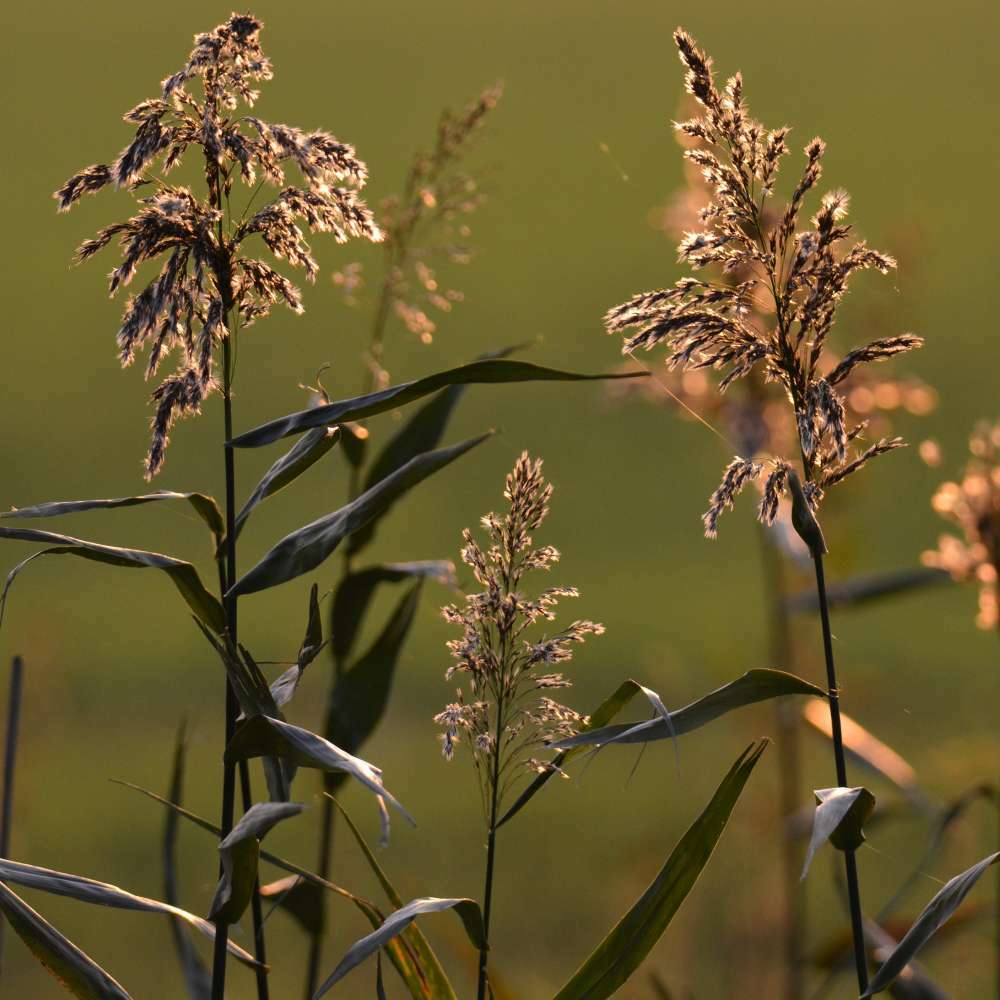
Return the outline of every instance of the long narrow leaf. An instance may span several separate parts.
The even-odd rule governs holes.
[[[349,972],[367,958],[381,949],[387,942],[401,933],[418,916],[453,909],[459,915],[470,941],[476,949],[483,947],[485,940],[482,916],[478,902],[471,899],[426,897],[414,900],[390,914],[379,928],[353,944],[336,968],[315,993],[313,1000],[318,1000]]]
[[[832,607],[847,607],[864,604],[882,597],[892,596],[912,590],[950,581],[950,575],[945,571],[934,568],[922,567],[861,576],[827,585],[828,604]],[[807,591],[789,596],[785,601],[785,608],[790,613],[818,612],[819,606],[815,587]]]
[[[378,565],[349,573],[343,578],[333,598],[330,622],[331,645],[336,663],[341,669],[350,655],[375,592],[382,583],[396,583],[411,579],[433,579],[446,586],[453,586],[455,582],[454,564],[445,560],[436,560]]]
[[[326,771],[344,771],[375,793],[377,797],[386,800],[396,807],[411,824],[415,825],[411,816],[396,798],[385,789],[380,770],[366,761],[352,755],[312,732],[266,716],[259,715],[249,719],[238,728],[225,751],[225,760],[230,763],[260,756],[273,756],[289,760],[298,766]]]
[[[313,429],[299,439],[288,452],[281,456],[268,470],[257,485],[235,520],[235,531],[238,536],[250,514],[260,503],[286,487],[329,452],[337,443],[340,438],[340,428],[320,426]]]
[[[394,409],[452,385],[546,381],[584,381],[647,376],[648,372],[624,372],[589,375],[548,368],[525,362],[488,358],[362,396],[304,410],[271,421],[234,438],[231,444],[236,447],[259,447],[315,427],[363,419]]]
[[[709,804],[674,849],[656,878],[643,895],[625,915],[557,995],[556,1000],[603,1000],[616,992],[639,966],[662,935],[707,864],[753,769],[768,743],[763,740],[749,746],[739,757],[723,780]]]
[[[305,670],[315,659],[324,646],[318,596],[318,585],[312,584],[309,600],[309,610],[305,634],[299,650],[296,662],[268,687],[276,707],[280,707],[288,703],[294,696]]]
[[[211,992],[211,976],[186,933],[183,922],[171,915],[168,919],[181,971],[191,1000],[209,1000]],[[165,902],[174,906],[178,905],[177,864],[178,814],[168,810],[165,815],[163,839],[163,877]],[[186,751],[185,725],[181,724],[177,735],[168,797],[173,801],[181,802],[183,791]]]
[[[163,501],[187,501],[216,538],[221,538],[225,530],[223,516],[214,498],[198,492],[157,491],[149,494],[118,498],[77,501],[55,501],[13,509],[0,513],[0,518],[44,518],[94,510],[122,508]]]
[[[872,979],[867,989],[862,995],[862,1000],[886,989],[937,931],[952,915],[984,872],[1000,859],[1000,852],[990,855],[952,879],[934,896],[909,930]]]
[[[230,598],[263,590],[291,580],[317,567],[332,553],[346,536],[357,530],[409,490],[487,439],[491,435],[485,434],[453,446],[417,456],[388,477],[342,508],[317,520],[290,534],[276,544],[257,565],[241,578],[226,594]]]
[[[798,694],[819,697],[827,697],[822,689],[792,674],[770,669],[761,668],[752,670],[696,701],[669,714],[672,732],[666,721],[659,717],[646,723],[612,725],[586,731],[551,744],[552,749],[563,750],[583,746],[602,745],[613,741],[625,744],[644,743],[680,736],[695,730],[733,710],[751,704],[781,696]]]
[[[67,990],[80,1000],[132,1000],[125,989],[94,961],[6,886],[0,883],[0,910],[18,935],[41,963]]]
[[[401,938],[406,942],[418,961],[426,985],[427,995],[435,1000],[456,1000],[456,994],[438,958],[417,924],[413,923],[401,932]],[[391,882],[366,841],[349,815],[337,799],[324,792],[331,799],[347,825],[371,870],[380,884],[390,904],[398,910],[404,905],[401,897]]]
[[[331,692],[326,716],[325,737],[351,754],[357,752],[375,729],[384,714],[389,697],[398,660],[418,607],[421,586],[419,581],[405,594],[392,613],[384,629],[367,652],[347,671],[340,676]],[[326,782],[328,790],[333,790],[345,779],[342,773],[329,775]]]
[[[197,929],[207,937],[214,940],[215,928],[210,922],[173,905],[133,894],[116,886],[80,876],[0,858],[0,881],[8,882],[92,904],[133,911],[160,913],[179,918]],[[242,963],[253,968],[261,967],[255,958],[230,940],[227,946],[229,953]]]
[[[154,568],[166,573],[197,618],[218,635],[225,630],[225,619],[220,601],[204,587],[196,570],[191,563],[158,553],[116,547],[83,540],[69,536],[32,529],[19,529],[0,527],[0,537],[18,541],[42,543],[51,546],[34,555],[68,554],[110,565],[131,568]],[[26,561],[9,573],[0,598],[0,609],[4,604],[11,584]]]

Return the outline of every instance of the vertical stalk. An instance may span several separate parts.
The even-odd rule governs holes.
[[[831,725],[838,786],[847,787],[847,778],[839,702],[839,690],[836,676],[822,553],[819,548],[812,546],[811,551],[815,567],[817,591],[821,617],[831,719]],[[855,853],[852,849],[844,852],[855,963],[860,994],[864,993],[868,985],[868,971],[860,897],[860,892]]]
[[[4,763],[3,767],[4,777],[2,807],[0,814],[0,857],[7,858],[9,854],[11,835],[14,780],[23,684],[23,662],[20,656],[15,656],[12,661],[8,703]],[[0,922],[0,971],[2,971],[3,945],[3,927],[5,922]]]
[[[490,922],[491,915],[496,844],[497,821],[501,756],[501,742],[503,730],[503,699],[498,697],[496,730],[494,748],[489,828],[483,904],[484,942],[479,954],[477,1000],[486,1000]]]
[[[236,580],[235,490],[235,467],[233,450],[228,443],[233,436],[231,381],[231,345],[228,336],[222,342],[224,426],[225,504],[226,533],[224,558],[226,583]],[[224,1000],[225,988],[228,924],[216,923],[213,959],[212,1000]],[[220,825],[223,839],[232,830],[234,818],[236,768],[233,763],[224,763],[221,820]],[[227,675],[226,689],[225,745],[229,744],[233,736],[238,710],[237,700]],[[235,649],[237,641],[237,601],[224,594],[223,599],[228,641]],[[229,288],[220,288],[220,293],[228,298]],[[225,274],[219,284],[228,284],[228,274]]]
[[[781,828],[783,897],[782,942],[784,957],[784,1000],[800,1000],[803,994],[803,976],[802,959],[805,936],[805,900],[800,876],[801,860],[799,847],[788,832],[788,819],[799,810],[802,782],[798,715],[786,699],[778,699],[775,704],[776,747],[779,758],[779,786],[778,805]],[[791,666],[792,647],[788,616],[785,606],[787,591],[781,560],[763,525],[758,524],[758,536],[769,618],[769,653],[773,666],[787,671]]]

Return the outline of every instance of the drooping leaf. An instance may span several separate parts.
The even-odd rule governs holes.
[[[169,922],[176,952],[190,1000],[209,1000],[211,993],[211,976],[189,938],[183,922],[171,915]],[[177,870],[178,815],[169,809],[166,814],[163,839],[163,865],[164,901],[171,905],[178,906]],[[183,797],[183,787],[186,751],[185,726],[183,722],[178,731],[168,796],[173,801],[180,803]]]
[[[805,879],[817,849],[828,840],[838,849],[844,851],[855,851],[865,840],[863,826],[875,809],[875,796],[864,787],[849,788],[839,787],[813,791],[818,804],[814,813],[812,833],[805,859],[801,878]]]
[[[418,916],[453,909],[460,917],[470,942],[477,950],[484,946],[485,938],[482,916],[478,902],[471,899],[426,897],[414,900],[390,914],[378,929],[353,944],[336,968],[315,993],[314,1000],[324,995],[349,972],[367,958],[378,951],[390,940],[398,935]]]
[[[384,714],[401,650],[411,627],[418,607],[421,585],[419,580],[403,597],[392,613],[384,629],[364,655],[347,671],[338,678],[330,694],[326,717],[325,734],[327,739],[350,753],[357,752],[375,729]],[[335,790],[346,777],[341,773],[326,775],[327,790]]]
[[[75,875],[0,858],[0,881],[12,883],[92,904],[133,911],[159,913],[179,918],[197,929],[207,937],[214,940],[215,928],[210,922],[173,905],[133,894],[116,886]],[[261,967],[255,958],[230,940],[226,948],[237,960],[252,968]]]
[[[270,467],[255,488],[235,520],[235,531],[238,536],[251,512],[262,502],[285,488],[329,452],[337,443],[340,438],[340,429],[336,427],[317,426],[304,435]]]
[[[588,375],[548,368],[525,362],[501,359],[489,359],[474,362],[362,396],[304,410],[273,420],[236,437],[231,444],[236,447],[259,447],[315,427],[347,421],[364,419],[402,406],[449,386],[464,384],[506,383],[540,381],[582,381],[642,377],[648,372],[623,372]]]
[[[589,730],[551,744],[552,749],[563,750],[583,746],[601,745],[613,741],[625,744],[652,742],[686,734],[737,708],[781,696],[799,694],[825,698],[826,694],[822,689],[792,674],[765,668],[749,670],[740,677],[692,703],[669,714],[674,733],[670,731],[665,720],[659,717],[644,723],[611,725]]]
[[[882,597],[904,593],[911,590],[946,582],[952,578],[947,572],[936,568],[922,567],[861,576],[827,585],[828,603],[830,607],[847,607],[864,604]],[[819,606],[815,587],[790,596],[785,601],[786,610],[790,613],[818,612]]]
[[[29,558],[52,554],[68,554],[110,565],[131,568],[154,568],[166,573],[197,618],[218,635],[225,630],[225,619],[221,603],[203,585],[194,566],[188,562],[157,553],[116,547],[83,540],[69,536],[32,529],[19,529],[0,527],[0,537],[18,541],[42,543],[51,546]],[[25,560],[9,573],[0,596],[0,617],[10,587],[15,577],[29,560]]]
[[[558,994],[555,1000],[602,1000],[613,995],[637,969],[664,932],[708,862],[750,775],[768,742],[764,740],[750,745],[739,757],[723,780],[709,804],[671,853],[662,869],[643,895],[623,917]]]
[[[435,1000],[456,1000],[455,992],[438,958],[418,925],[414,922],[402,931],[400,936],[415,957],[427,989],[427,995]],[[348,813],[336,798],[328,793],[323,793],[333,802],[351,832],[371,870],[380,884],[390,904],[398,910],[403,906],[403,901],[374,854]]]
[[[449,447],[417,456],[386,478],[345,506],[293,532],[277,543],[258,564],[240,579],[227,593],[228,598],[256,592],[286,582],[312,570],[326,559],[346,536],[357,530],[410,489],[487,439],[490,435],[486,434]]]
[[[0,518],[44,518],[95,510],[123,508],[162,501],[187,501],[218,541],[225,532],[223,516],[214,498],[198,492],[155,491],[149,494],[118,498],[77,501],[56,501],[23,507],[0,513]]]
[[[345,771],[380,798],[389,801],[411,824],[415,825],[411,816],[396,798],[385,789],[380,770],[369,763],[348,753],[315,733],[263,715],[258,715],[246,720],[236,731],[225,752],[225,760],[230,763],[260,756],[280,757],[299,766],[327,771]]]
[[[587,732],[605,727],[625,707],[640,690],[640,686],[634,681],[626,679],[589,717],[589,721],[581,728],[581,732]],[[497,824],[498,828],[513,818],[548,781],[555,774],[560,772],[565,764],[587,749],[583,746],[560,751],[552,761],[552,769],[537,774],[507,811]]]
[[[253,804],[219,845],[223,871],[210,910],[209,919],[229,926],[238,922],[252,899],[255,889],[261,840],[278,822],[303,812],[305,805],[287,802],[279,803],[272,802]]]
[[[845,750],[859,763],[883,777],[908,794],[919,794],[916,771],[897,753],[854,720],[841,712],[842,733]],[[832,727],[829,710],[826,706],[813,702],[803,707],[803,717],[810,726],[828,738],[832,739]]]
[[[273,902],[274,906],[288,913],[308,934],[317,936],[322,934],[325,926],[325,911],[322,888],[298,875],[289,875],[279,880],[260,887],[259,892],[263,900]]]
[[[80,1000],[132,1000],[125,989],[94,961],[5,885],[0,882],[0,910],[18,935],[45,968],[71,993]]]
[[[270,685],[270,691],[276,706],[280,707],[288,703],[293,697],[305,670],[313,661],[324,646],[318,596],[318,585],[313,584],[310,593],[308,618],[305,635],[299,649],[296,663],[286,671]]]
[[[1000,859],[1000,851],[990,855],[952,879],[935,895],[897,946],[881,966],[862,995],[862,999],[873,996],[886,989],[937,931],[952,915],[984,872]]]
[[[377,565],[346,574],[337,588],[332,604],[331,617],[331,645],[336,663],[342,669],[350,654],[375,592],[382,583],[396,583],[411,579],[431,578],[446,586],[455,586],[455,572],[453,562],[442,560]]]
[[[364,915],[373,928],[380,927],[385,915],[374,903],[275,854],[261,849],[259,859],[349,901]],[[428,992],[426,988],[428,980],[411,950],[399,939],[393,939],[386,947],[387,953],[415,1000],[438,1000],[437,996]],[[128,782],[115,780],[115,783],[144,795],[214,836],[217,842],[221,835],[221,829],[211,822],[149,790]]]
[[[948,996],[926,973],[917,963],[913,962],[908,965],[901,976],[897,978],[891,987],[894,1000],[949,1000]],[[897,945],[896,940],[882,928],[872,920],[865,920],[864,931],[866,946],[877,962],[891,954]]]

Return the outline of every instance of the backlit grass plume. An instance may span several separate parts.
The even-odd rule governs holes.
[[[328,134],[265,121],[249,113],[259,95],[255,85],[272,77],[272,66],[259,45],[260,21],[248,14],[234,14],[223,24],[197,38],[185,66],[162,82],[160,96],[139,103],[123,119],[137,128],[133,139],[111,164],[93,164],[69,179],[55,194],[61,212],[69,210],[81,197],[111,185],[135,192],[139,207],[133,218],[107,227],[79,247],[75,260],[85,261],[116,240],[123,259],[109,274],[110,295],[130,284],[145,261],[163,260],[159,274],[126,304],[117,339],[121,364],[128,367],[143,348],[147,351],[146,378],[153,377],[166,354],[177,351],[179,366],[153,393],[152,441],[146,461],[147,479],[161,469],[170,428],[176,419],[198,412],[204,399],[217,388],[215,350],[242,326],[248,326],[280,301],[297,313],[302,311],[300,292],[284,275],[256,255],[257,236],[276,258],[302,269],[311,281],[319,270],[299,223],[313,232],[330,232],[339,243],[356,236],[378,242],[382,235],[357,192],[366,182],[367,169],[351,147]],[[193,146],[202,150],[207,191],[204,197],[164,179]],[[230,205],[230,195],[237,178],[253,191],[237,214]],[[265,183],[281,190],[252,212],[260,187]],[[301,185],[286,185],[286,167],[296,167]]]
[[[970,438],[971,455],[960,482],[944,482],[933,496],[932,505],[937,512],[954,524],[961,534],[941,534],[937,549],[923,553],[924,564],[947,570],[956,580],[976,582],[979,587],[979,611],[976,622],[981,629],[996,630],[1000,625],[1000,602],[997,589],[1000,570],[1000,423],[985,422],[977,426]]]
[[[774,192],[779,166],[788,152],[788,128],[769,130],[750,117],[743,96],[743,78],[737,73],[718,91],[710,62],[683,30],[674,35],[687,74],[685,83],[704,114],[676,124],[678,131],[702,144],[686,150],[685,156],[700,168],[714,195],[700,213],[700,229],[686,233],[678,248],[679,259],[698,271],[715,263],[724,273],[745,275],[735,284],[687,276],[668,289],[643,293],[610,310],[604,319],[609,332],[625,335],[623,353],[667,345],[667,366],[686,370],[715,369],[721,373],[720,392],[756,369],[782,389],[793,410],[805,482],[805,495],[815,510],[826,489],[842,481],[874,457],[902,445],[900,438],[882,438],[867,446],[858,446],[867,424],[850,422],[840,384],[859,367],[918,347],[923,341],[910,334],[881,338],[848,352],[832,369],[823,367],[823,352],[840,303],[854,274],[871,268],[887,274],[896,261],[861,242],[847,244],[852,228],[843,222],[849,206],[849,195],[839,190],[825,194],[805,229],[801,223],[807,196],[820,180],[825,143],[816,137],[805,147],[806,165],[787,202],[779,203]],[[739,456],[729,465],[704,517],[706,535],[715,537],[719,517],[748,483],[764,478],[764,496],[757,511],[762,522],[772,523],[788,483],[789,457],[776,455],[762,462]],[[766,323],[753,304],[762,295],[768,303]]]
[[[447,644],[455,662],[446,673],[447,680],[463,675],[467,688],[433,720],[444,728],[443,755],[451,760],[459,743],[467,744],[479,782],[488,829],[488,850],[483,909],[488,939],[497,823],[505,793],[531,772],[552,768],[534,756],[547,742],[572,735],[586,719],[549,697],[549,692],[571,685],[562,673],[551,670],[571,660],[574,646],[604,632],[604,626],[588,620],[577,620],[551,633],[538,635],[536,625],[556,620],[555,608],[561,598],[578,596],[575,588],[551,587],[532,597],[521,591],[522,580],[532,571],[549,569],[560,557],[552,546],[535,546],[532,536],[548,513],[552,489],[542,476],[542,462],[523,453],[506,479],[504,495],[510,505],[503,516],[491,513],[481,519],[489,540],[484,549],[466,529],[461,557],[484,590],[467,596],[463,606],[449,605],[442,610],[446,621],[461,628],[463,635]],[[479,997],[486,996],[486,949],[481,952]]]

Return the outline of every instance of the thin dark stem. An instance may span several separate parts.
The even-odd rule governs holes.
[[[254,891],[251,901],[251,907],[254,941],[254,955],[262,967],[255,971],[258,1000],[269,1000],[268,974],[262,966],[266,966],[266,946],[260,889],[259,874],[255,880]],[[250,779],[248,761],[242,759],[239,763],[239,775],[243,807],[246,812],[254,804]]]
[[[0,814],[0,857],[8,859],[11,840],[14,782],[23,685],[23,662],[20,656],[15,656],[12,661],[8,702],[4,764],[4,777],[2,807]],[[3,952],[3,930],[4,922],[0,922],[0,970],[2,970]]]
[[[799,1000],[803,993],[803,948],[805,937],[805,901],[800,873],[802,864],[800,847],[789,833],[788,822],[800,807],[802,781],[798,715],[787,699],[778,699],[775,704],[776,749],[779,757],[779,789],[778,802],[782,849],[783,918],[782,937],[785,970],[784,1000]],[[785,607],[787,592],[785,575],[779,554],[763,525],[758,524],[758,536],[766,598],[768,602],[769,638],[769,651],[772,666],[788,671],[792,665],[792,645],[788,614]]]
[[[233,435],[231,380],[231,345],[228,337],[222,341],[222,350],[224,421],[225,505],[226,530],[225,549],[225,571],[227,583],[236,579],[235,484],[235,464],[233,450],[228,444]],[[228,925],[217,922],[213,960],[212,1000],[224,1000],[226,970]],[[221,832],[223,839],[231,831],[234,823],[236,769],[233,763],[224,763],[221,822]],[[232,738],[238,713],[238,706],[235,694],[227,676],[226,687],[226,708],[225,741],[227,746]],[[237,599],[224,596],[224,609],[229,643],[235,648],[237,641]]]
[[[329,879],[332,856],[334,832],[334,819],[333,802],[324,796],[321,822],[320,845],[317,867],[317,874],[324,879]],[[311,935],[308,963],[305,996],[306,1000],[310,1000],[316,994],[322,950],[322,935],[318,930]],[[320,902],[325,906],[325,899]]]
[[[498,697],[497,721],[494,748],[490,812],[488,842],[483,903],[484,943],[479,954],[479,962],[477,1000],[485,1000],[486,996],[488,973],[488,957],[494,874],[499,796],[499,784],[501,757],[501,740],[503,732],[503,701]]]
[[[847,777],[839,702],[839,690],[836,676],[822,553],[814,549],[812,553],[816,574],[816,580],[823,635],[833,742],[838,786],[847,788]],[[860,993],[864,993],[868,985],[868,972],[859,884],[854,850],[846,850],[844,854],[855,963]]]

